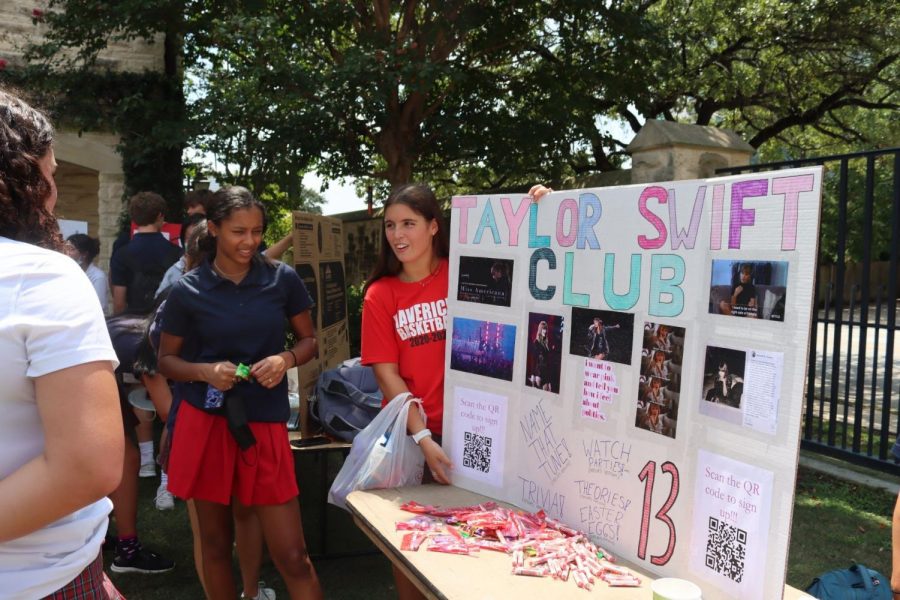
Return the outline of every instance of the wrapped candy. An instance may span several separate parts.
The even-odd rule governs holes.
[[[509,553],[512,565],[512,573],[516,575],[538,577],[552,577],[564,581],[572,580],[577,587],[590,591],[598,579],[611,587],[635,587],[641,585],[641,579],[622,566],[613,564],[614,558],[608,551],[594,544],[582,533],[549,517],[542,511],[531,513],[510,510],[491,502],[471,506],[446,508],[407,502],[401,508],[418,516],[397,523],[397,529],[411,532],[404,535],[402,549],[415,551],[427,538],[429,551],[475,556],[480,549]]]

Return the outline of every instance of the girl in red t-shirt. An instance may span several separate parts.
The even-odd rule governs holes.
[[[371,365],[386,402],[405,391],[422,400],[426,418],[424,422],[418,411],[409,411],[407,429],[422,449],[428,469],[425,480],[448,484],[451,461],[440,445],[442,432],[447,299],[449,279],[449,236],[439,203],[430,187],[418,184],[408,184],[395,189],[384,204],[384,224],[380,254],[372,274],[366,284],[362,320],[361,352],[363,364]],[[421,597],[414,585],[395,569],[399,598]],[[528,192],[536,199],[553,190],[537,184]]]
[[[424,422],[418,411],[409,411],[408,430],[421,446],[430,474],[440,483],[449,484],[450,461],[440,445],[443,410],[443,380],[446,327],[446,306],[449,276],[447,258],[449,254],[448,231],[435,195],[428,186],[411,184],[397,188],[385,203],[381,251],[373,273],[366,284],[362,325],[362,362],[372,366],[386,402],[404,391],[422,399],[427,418]]]
[[[440,445],[443,412],[444,356],[446,344],[446,313],[449,276],[448,260],[449,250],[448,231],[438,202],[431,188],[420,184],[408,184],[395,189],[384,204],[384,224],[380,254],[372,274],[366,284],[362,323],[362,363],[372,366],[386,402],[405,391],[423,400],[426,422],[416,410],[409,413],[408,431],[421,447],[431,476],[439,483],[449,484],[450,461]],[[553,190],[536,184],[529,192],[536,200]]]

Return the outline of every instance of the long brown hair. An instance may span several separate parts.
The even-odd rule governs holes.
[[[55,250],[62,251],[64,244],[56,218],[44,205],[51,192],[51,184],[41,173],[39,162],[50,150],[53,137],[53,128],[46,116],[10,92],[0,90],[0,236]]]
[[[439,258],[445,258],[449,256],[449,234],[440,206],[433,191],[428,186],[421,184],[406,184],[395,189],[384,203],[384,210],[395,204],[404,204],[418,214],[425,218],[426,222],[437,221],[437,232],[432,239],[432,249],[435,256]],[[388,241],[384,227],[382,225],[381,249],[375,266],[365,285],[365,289],[382,277],[398,275],[402,270],[402,264],[397,258]]]

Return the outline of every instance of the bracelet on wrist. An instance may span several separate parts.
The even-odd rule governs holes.
[[[426,428],[416,433],[411,436],[414,442],[418,445],[420,445],[421,441],[426,437],[432,436],[431,431],[427,428]]]

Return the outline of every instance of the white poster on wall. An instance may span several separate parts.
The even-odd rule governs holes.
[[[478,417],[459,403],[481,393],[484,406],[505,406],[504,416],[491,431],[491,472],[460,466],[453,471],[453,484],[532,510],[541,510],[583,531],[614,554],[659,576],[690,576],[702,587],[704,599],[780,597],[783,588],[797,454],[818,235],[822,172],[819,167],[709,179],[554,192],[536,203],[522,193],[455,197],[452,202],[448,334],[451,340],[446,367],[444,442],[455,463],[483,464],[483,446],[464,436]],[[702,528],[697,519],[728,508],[706,492],[705,467],[759,484],[754,514],[736,506],[752,545],[763,539],[766,552],[749,554],[740,580],[697,570],[690,548],[709,542],[709,519]]]

